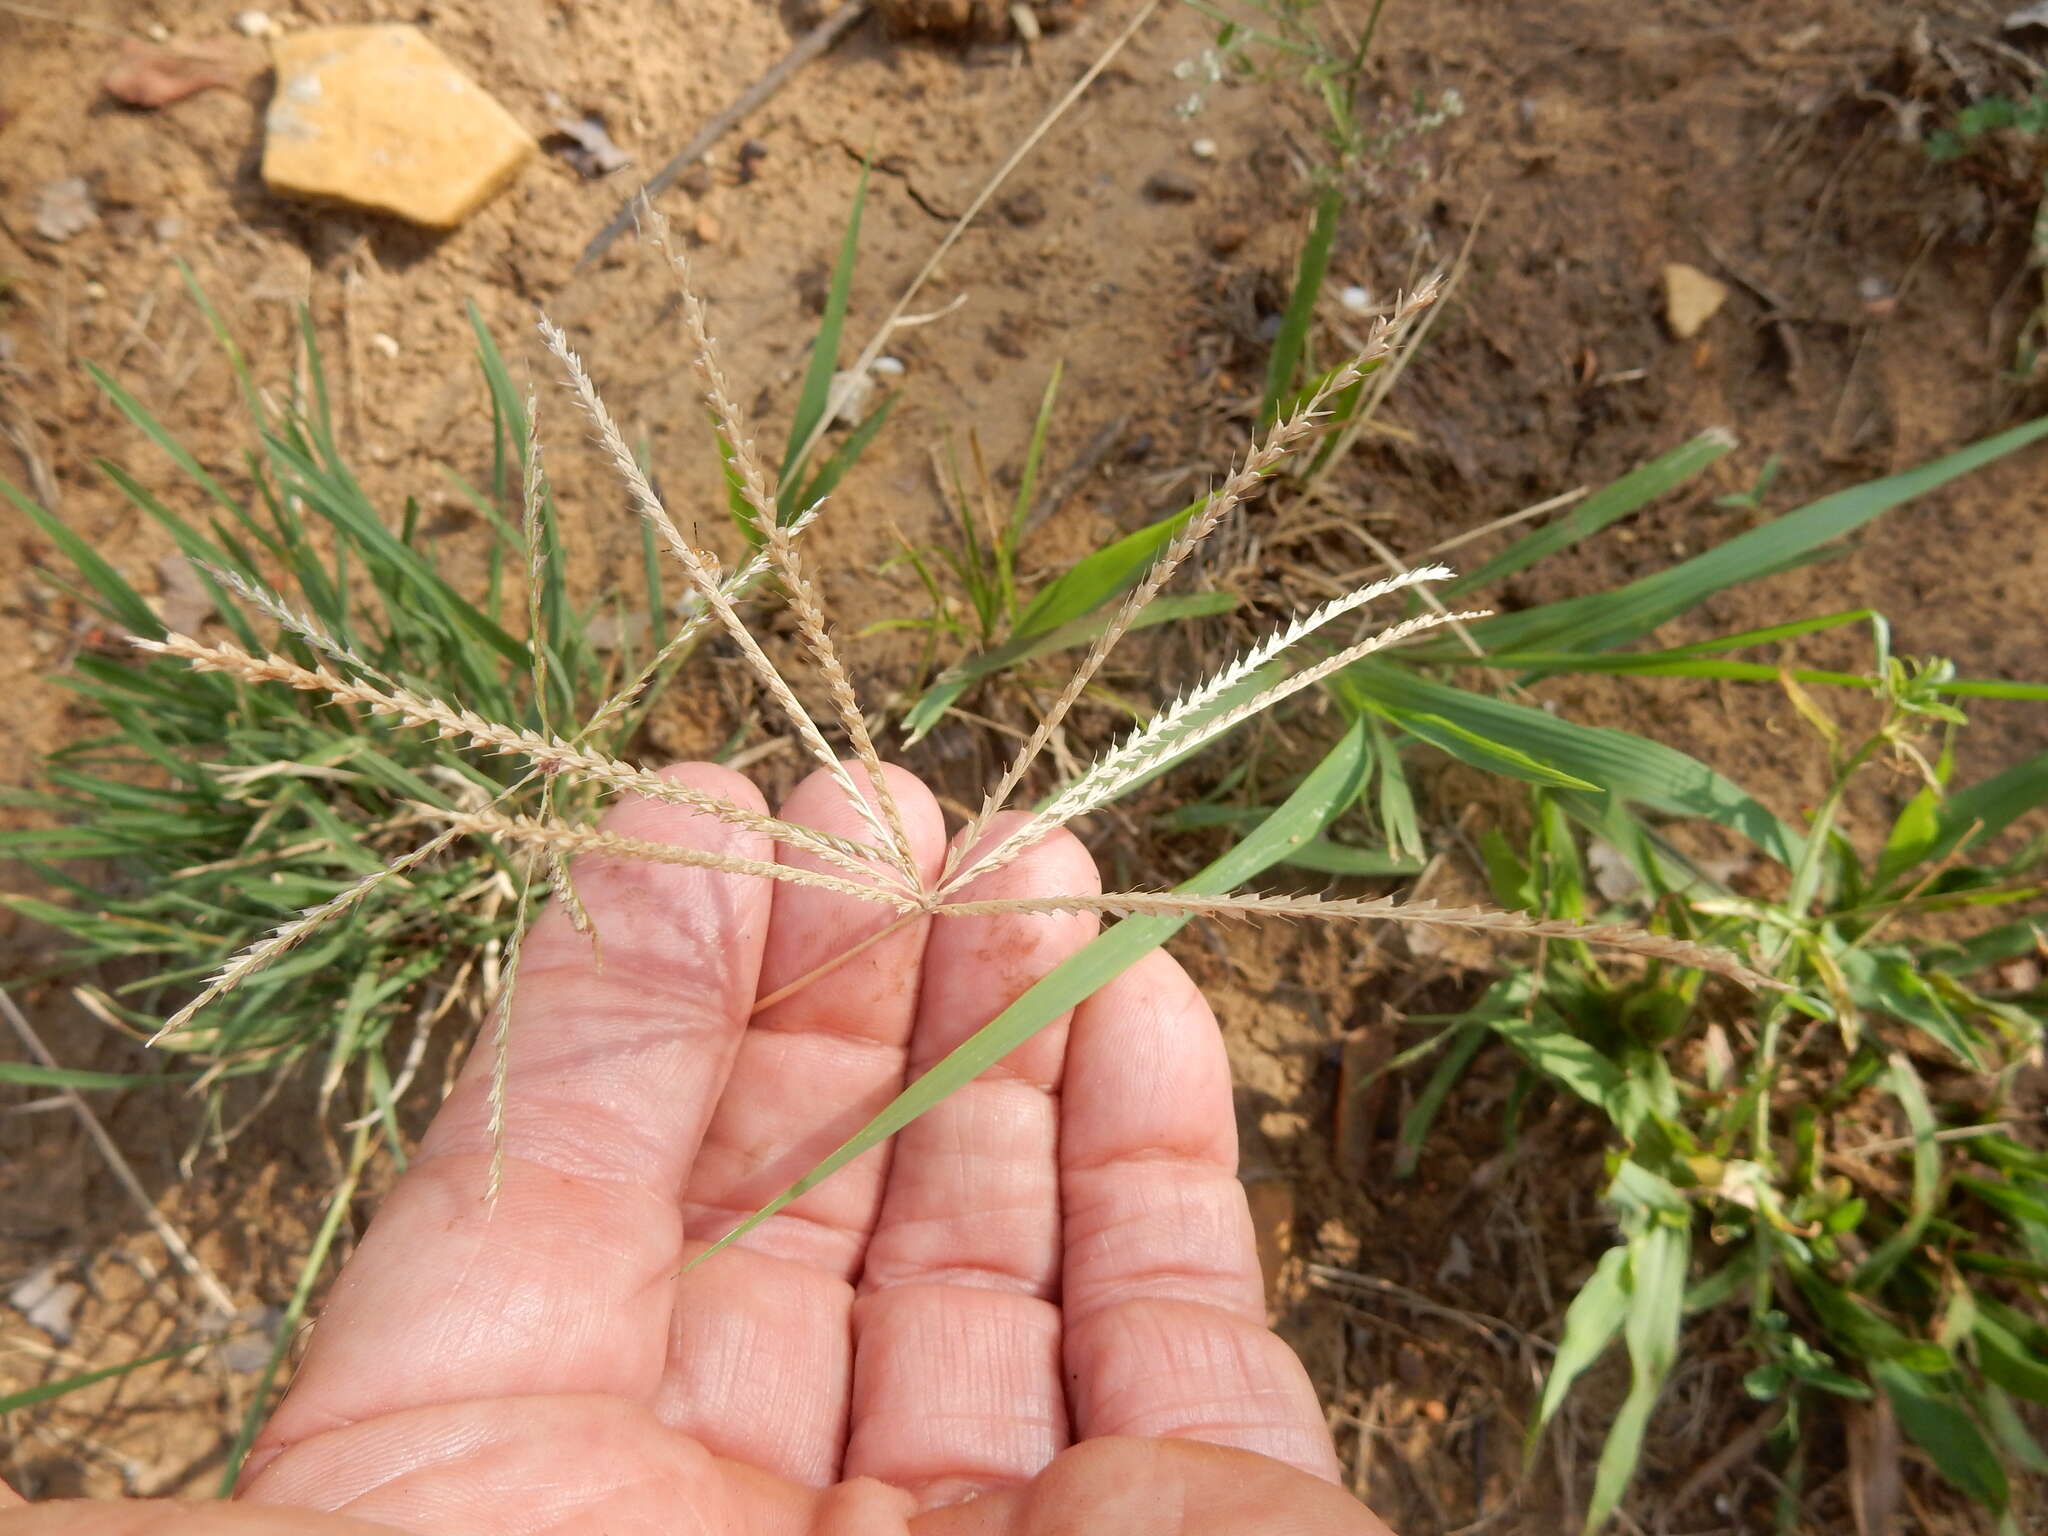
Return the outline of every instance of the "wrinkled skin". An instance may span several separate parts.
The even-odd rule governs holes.
[[[1342,1489],[1322,1412],[1300,1362],[1266,1327],[1251,1224],[1238,1182],[1228,1068],[1212,1014],[1179,966],[1157,951],[935,1110],[700,1268],[679,1275],[684,1260],[842,1141],[900,1088],[1092,935],[1092,918],[1035,914],[940,918],[905,927],[750,1019],[753,1004],[886,924],[889,909],[828,892],[704,870],[585,858],[573,876],[602,936],[601,960],[558,908],[542,915],[526,943],[513,1011],[503,1187],[489,1203],[491,1051],[480,1048],[332,1292],[304,1365],[253,1453],[236,1504],[0,1502],[3,1536],[339,1536],[380,1526],[457,1536],[551,1533],[795,1536],[1048,1536],[1057,1532],[1386,1535]],[[613,810],[612,831],[768,859],[765,839],[677,807],[636,800]],[[1098,888],[1082,845],[1061,833],[971,888],[981,899]],[[917,780],[893,777],[919,861],[935,873],[944,851],[940,808]],[[818,775],[794,792],[784,816],[853,836],[862,828],[840,792]],[[681,765],[674,777],[758,807],[752,784],[710,765]]]

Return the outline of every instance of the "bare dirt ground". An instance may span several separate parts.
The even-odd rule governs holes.
[[[1926,459],[2041,407],[2005,375],[2030,295],[2021,194],[1986,177],[1929,165],[1910,133],[1928,105],[2008,83],[2012,68],[1996,5],[1753,0],[1516,6],[1497,0],[1390,0],[1377,49],[1384,107],[1455,87],[1465,114],[1402,149],[1339,237],[1331,281],[1384,296],[1470,247],[1470,270],[1368,443],[1314,518],[1267,528],[1217,580],[1280,612],[1362,557],[1324,524],[1353,520],[1404,553],[1577,485],[1599,485],[1711,424],[1742,438],[1703,490],[1667,501],[1495,597],[1507,607],[1612,585],[1751,526],[1757,514],[1713,505],[1781,454],[1771,510]],[[208,464],[232,467],[244,438],[230,374],[178,284],[180,260],[220,306],[267,387],[290,387],[296,307],[308,307],[335,370],[345,443],[393,513],[412,494],[457,555],[473,533],[443,470],[476,475],[488,452],[488,413],[462,306],[473,301],[523,373],[549,378],[529,325],[538,304],[565,326],[676,502],[711,466],[666,276],[630,239],[581,277],[574,257],[643,175],[784,52],[803,19],[738,0],[299,2],[282,22],[415,20],[526,124],[546,127],[546,92],[604,114],[636,168],[592,183],[550,158],[450,236],[273,200],[256,174],[268,75],[147,113],[111,105],[98,86],[123,36],[160,24],[179,40],[230,36],[228,3],[48,1],[0,13],[0,472],[37,492],[147,592],[169,548],[93,468],[103,456],[168,486],[168,466],[93,389],[83,361],[115,372]],[[1211,90],[1198,118],[1176,115],[1211,24],[1167,4],[1018,171],[913,308],[946,314],[890,341],[905,365],[903,406],[813,536],[845,633],[925,610],[895,542],[944,538],[929,449],[973,428],[998,479],[1015,471],[1048,371],[1067,367],[1049,462],[1089,465],[1026,548],[1027,577],[1176,506],[1239,444],[1305,218],[1313,109],[1283,77]],[[1404,1532],[1557,1530],[1586,1494],[1597,1423],[1572,1423],[1523,1479],[1519,1436],[1565,1301],[1607,1238],[1596,1203],[1598,1139],[1562,1106],[1528,1124],[1511,1158],[1483,1076],[1407,1182],[1389,1173],[1401,1088],[1390,1090],[1358,1162],[1332,1158],[1338,1042],[1466,996],[1448,968],[1320,936],[1186,937],[1179,949],[1218,1004],[1244,1091],[1248,1178],[1275,1245],[1275,1309],[1319,1379],[1358,1491]],[[661,201],[685,234],[732,373],[772,437],[785,420],[864,153],[876,161],[850,329],[862,338],[992,171],[1129,15],[1090,7],[1037,44],[932,42],[864,23]],[[1979,676],[2048,676],[2041,458],[2008,462],[1889,518],[1848,556],[1715,601],[1673,640],[1856,605],[1889,613],[1901,652],[1947,654]],[[162,1347],[194,1312],[193,1293],[68,1113],[0,1118],[0,1283],[56,1257],[89,1287],[67,1345],[0,1315],[0,1393]],[[150,1195],[241,1302],[282,1302],[331,1176],[323,1151],[279,1116],[181,1173],[194,1106],[138,1093],[100,1105]],[[12,1419],[4,1474],[33,1495],[204,1492],[254,1377],[215,1356],[133,1375]],[[1577,683],[1546,695],[1573,718],[1631,727],[1700,755],[1790,815],[1816,790],[1821,766],[1792,710],[1768,690]],[[39,755],[82,729],[54,676],[83,637],[27,520],[0,506],[0,783],[31,783]],[[1635,1508],[1659,1529],[1747,1530],[1769,1491],[1747,1461],[1689,1482],[1745,1424],[1730,1370],[1701,1350],[1670,1393]],[[549,452],[587,591],[634,578],[638,532],[559,405]],[[648,730],[648,756],[707,752],[746,718],[687,679]],[[38,983],[17,994],[66,1064],[123,1069],[132,1051]],[[1691,261],[1735,290],[1697,341],[1676,343],[1661,325],[1656,280],[1665,260]],[[1981,774],[2048,744],[2041,712],[1983,706],[1965,770]],[[987,732],[947,724],[908,759],[959,799],[980,780]],[[101,221],[61,244],[32,231],[37,189],[67,175],[92,183]],[[900,705],[918,680],[915,644],[878,635],[853,648],[870,699]],[[1167,874],[1203,849],[1142,839],[1143,821],[1104,822],[1103,853]],[[1159,640],[1138,691],[1231,637]],[[5,979],[33,970],[42,936],[1,916]],[[1807,1528],[1848,1529],[1841,1477],[1816,1478]],[[1452,818],[1476,786],[1446,774],[1434,810]],[[1929,1495],[1918,1528],[1968,1528]],[[723,538],[723,511],[704,497],[704,538]]]

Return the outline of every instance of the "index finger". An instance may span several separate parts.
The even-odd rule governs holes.
[[[681,1192],[755,997],[771,894],[768,879],[691,867],[587,856],[574,864],[574,884],[602,940],[601,959],[557,904],[542,914],[525,941],[512,1005],[501,1188],[486,1199],[493,1154],[489,1093],[495,1062],[481,1041],[412,1166],[385,1203],[332,1292],[307,1361],[249,1463],[253,1472],[282,1446],[345,1424],[427,1404],[547,1391],[651,1397],[663,1366],[674,1274],[682,1260]],[[605,817],[607,831],[760,860],[774,858],[768,838],[678,806],[633,799]],[[763,802],[748,780],[708,764],[669,769],[667,775],[754,809]]]

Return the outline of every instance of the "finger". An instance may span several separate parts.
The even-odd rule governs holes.
[[[855,949],[854,957],[756,1015],[740,1046],[729,1082],[692,1175],[683,1207],[689,1241],[701,1245],[727,1232],[852,1135],[900,1091],[918,989],[927,920],[902,921],[892,908],[805,886],[779,885],[759,983],[768,997]],[[890,1152],[878,1146],[678,1282],[670,1360],[656,1408],[666,1422],[724,1454],[798,1481],[818,1484],[836,1477],[845,1440],[852,1363],[850,1325],[852,1286],[877,1211]],[[781,811],[784,818],[848,836],[866,836],[865,823],[830,776],[820,771],[797,788]],[[935,876],[944,842],[942,812],[915,777],[891,768],[890,779],[924,878]],[[782,861],[805,868],[805,857],[783,849]]]
[[[1067,1021],[1063,1014],[979,1078],[935,1106],[899,1134],[880,1218],[870,1243],[854,1316],[856,1349],[852,1427],[844,1471],[912,1489],[926,1503],[946,1502],[1034,1475],[1068,1442],[1067,1414],[1060,1376],[1058,1118]],[[925,952],[923,993],[910,1053],[913,1078],[936,1063],[1087,942],[1096,929],[1092,914],[1009,914],[934,918]],[[1094,862],[1076,839],[1062,832],[964,890],[961,899],[990,900],[1099,890]],[[1016,818],[992,826],[991,837],[1013,830]]]
[[[1334,1451],[1313,1387],[1293,1351],[1267,1329],[1253,1229],[1236,1169],[1236,1140],[1227,1060],[1212,1014],[1193,983],[1169,956],[1155,950],[1081,1005],[1071,1028],[1064,1088],[1061,1154],[1064,1237],[1065,1358],[1076,1437],[1115,1435],[1191,1438],[1257,1452],[1327,1478],[1337,1475]]]
[[[535,1392],[605,1392],[647,1400],[659,1381],[681,1241],[680,1194],[753,1000],[771,900],[766,879],[692,867],[588,857],[575,861],[574,883],[602,938],[602,964],[559,906],[550,905],[526,938],[512,1002],[501,1189],[486,1199],[493,1152],[489,1096],[495,1054],[480,1042],[406,1176],[391,1194],[332,1293],[306,1364],[256,1452],[338,1425],[425,1404]],[[615,807],[603,825],[624,835],[762,859],[771,853],[765,839],[681,807],[635,799]],[[758,809],[759,794],[740,776],[700,763],[669,770],[671,777]]]
[[[1028,1487],[925,1513],[910,1523],[910,1536],[1064,1536],[1076,1532],[1113,1532],[1120,1536],[1329,1536],[1392,1536],[1387,1527],[1343,1490],[1267,1458],[1206,1444],[1158,1440],[1096,1439],[1069,1449]]]

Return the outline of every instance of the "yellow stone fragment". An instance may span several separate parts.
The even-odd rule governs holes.
[[[1689,339],[1695,336],[1727,300],[1729,293],[1727,286],[1691,265],[1671,262],[1663,268],[1666,322],[1673,336],[1679,339]]]
[[[465,75],[414,26],[387,25],[319,28],[282,35],[272,42],[277,84],[267,118],[262,174],[271,190],[285,195],[343,202],[436,228],[454,228],[512,180],[537,145],[504,108]]]

